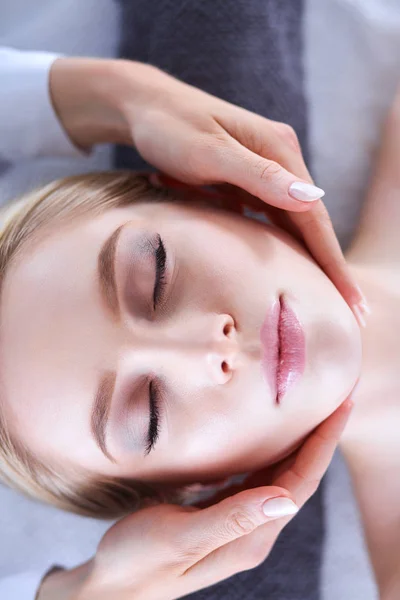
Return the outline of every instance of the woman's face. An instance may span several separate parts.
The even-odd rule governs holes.
[[[55,231],[18,259],[6,276],[1,303],[1,375],[3,390],[3,409],[14,433],[47,465],[77,465],[99,474],[176,482],[205,481],[258,468],[283,457],[346,398],[359,374],[361,358],[360,335],[351,312],[330,281],[300,247],[283,234],[251,220],[223,212],[180,205],[147,203],[116,209]]]

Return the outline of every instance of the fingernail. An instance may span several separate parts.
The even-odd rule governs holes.
[[[357,285],[356,287],[359,295],[361,299],[358,303],[358,305],[363,313],[368,315],[371,314],[371,311],[368,304],[367,300],[360,287]]]
[[[362,301],[358,304],[363,314],[371,315],[371,310],[369,307],[369,306],[365,299],[364,301]]]
[[[358,381],[357,383],[352,390],[350,397],[349,397],[342,403],[342,407],[349,411],[349,412],[353,409],[354,405],[354,403],[352,399],[352,397],[358,385]]]
[[[325,194],[324,190],[313,185],[301,182],[293,182],[289,188],[289,195],[298,200],[305,202],[310,202],[315,201],[323,197]]]
[[[358,304],[353,304],[355,305],[352,305],[353,314],[354,314],[359,326],[365,328],[366,326],[366,322],[364,318],[363,314]]]
[[[358,381],[357,381],[350,393],[348,397],[342,402],[341,407],[349,412],[353,409],[354,405],[353,396],[356,390],[358,385]]]
[[[277,518],[292,515],[298,512],[299,508],[297,506],[293,501],[288,498],[278,497],[266,501],[263,505],[263,513],[268,517],[273,518]]]

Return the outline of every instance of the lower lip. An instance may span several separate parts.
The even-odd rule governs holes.
[[[275,394],[276,402],[279,404],[284,396],[299,380],[304,372],[305,364],[305,338],[303,329],[297,317],[284,298],[280,297],[279,301],[277,301],[267,315],[261,330],[260,336],[263,350],[262,357],[262,366],[268,381]]]

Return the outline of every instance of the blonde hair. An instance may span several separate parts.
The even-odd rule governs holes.
[[[43,234],[81,216],[99,214],[110,209],[129,205],[135,202],[150,202],[176,199],[176,195],[150,185],[148,178],[128,172],[108,172],[75,176],[56,181],[22,198],[5,209],[0,222],[0,294],[5,276],[16,257],[34,241],[42,238]],[[29,496],[51,504],[65,510],[96,518],[111,519],[118,518],[148,504],[165,501],[182,503],[187,497],[182,489],[170,490],[160,485],[152,486],[135,480],[100,477],[78,470],[60,472],[37,459],[23,444],[13,437],[0,410],[0,481]]]

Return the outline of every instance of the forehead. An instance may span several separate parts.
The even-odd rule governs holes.
[[[86,220],[53,232],[29,250],[24,249],[5,277],[0,304],[0,348],[2,392],[2,409],[12,430],[38,452],[48,446],[48,437],[57,434],[58,448],[69,452],[75,441],[81,445],[87,438],[87,419],[82,410],[82,401],[92,394],[96,368],[96,355],[92,352],[96,346],[94,332],[101,333],[104,321],[97,295],[96,265],[99,248],[110,230],[127,216],[118,212]],[[74,428],[61,426],[72,419]]]

